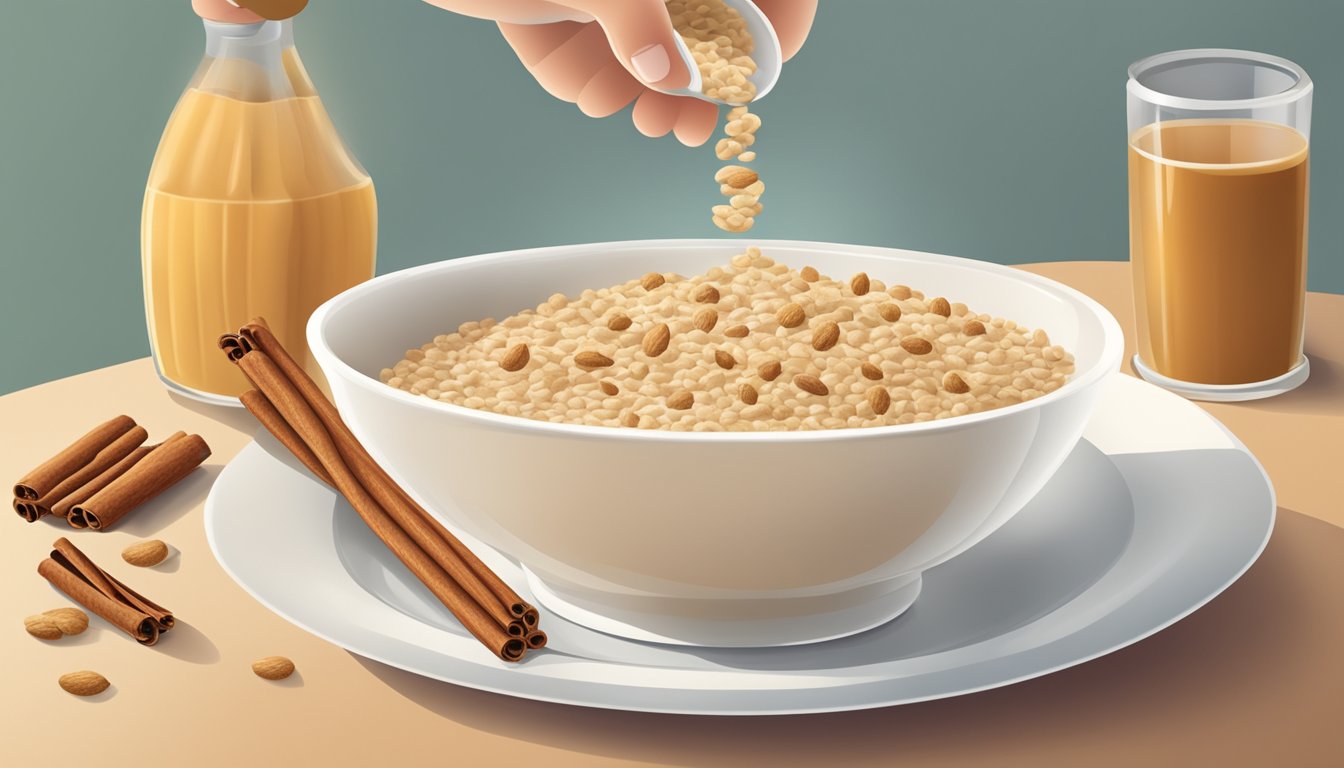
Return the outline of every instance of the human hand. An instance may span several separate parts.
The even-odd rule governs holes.
[[[496,21],[505,38],[529,72],[545,90],[557,98],[577,105],[586,116],[607,117],[635,101],[632,117],[637,130],[653,138],[672,133],[684,144],[696,147],[711,138],[717,122],[718,106],[693,97],[673,96],[654,89],[686,88],[691,76],[676,49],[676,34],[661,0],[425,0],[431,4],[465,15]],[[785,61],[801,48],[811,28],[818,0],[754,0],[777,32]]]

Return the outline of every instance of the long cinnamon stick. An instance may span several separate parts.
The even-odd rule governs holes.
[[[38,565],[38,572],[52,584],[88,609],[129,634],[144,645],[154,645],[162,633],[172,628],[175,622],[171,612],[152,602],[106,573],[63,536],[54,543],[52,553]]]
[[[109,446],[125,433],[136,427],[135,422],[128,416],[120,415],[98,426],[52,457],[24,475],[14,487],[14,496],[19,499],[36,500],[45,496],[64,480],[95,459],[98,453]]]
[[[109,528],[133,509],[156,496],[182,479],[210,456],[210,448],[199,435],[190,435],[180,432],[170,437],[89,498],[75,505],[66,519],[73,527],[99,530]]]
[[[402,561],[455,613],[467,628],[504,660],[517,660],[529,648],[544,644],[544,632],[529,639],[525,637],[536,622],[536,613],[400,489],[367,454],[342,421],[332,405],[262,323],[255,322],[244,327],[239,334],[221,337],[220,346],[242,369],[259,391],[243,400],[283,444],[302,443],[295,453],[305,464],[318,463],[366,521]],[[493,587],[468,565],[472,560],[498,587]],[[451,543],[466,551],[471,561],[459,555]],[[500,628],[508,638],[501,647]]]
[[[537,610],[525,602],[472,552],[408,495],[372,458],[345,424],[332,404],[302,368],[283,347],[263,320],[255,320],[238,332],[241,337],[273,360],[297,389],[306,402],[310,403],[326,429],[335,438],[343,459],[347,461],[365,486],[374,492],[379,501],[415,539],[441,562],[454,564],[460,561],[468,573],[455,575],[482,605],[497,604],[510,619],[505,625],[516,635],[537,624]],[[443,552],[445,546],[452,554]]]
[[[262,393],[254,389],[244,392],[240,397],[240,401],[268,431],[319,479],[328,485],[335,487],[331,478],[316,457],[298,434]]]
[[[359,481],[341,458],[336,445],[312,409],[265,354],[253,352],[242,356],[236,361],[249,379],[303,439],[342,493],[373,531],[392,551],[463,623],[468,630],[503,660],[518,660],[527,648],[522,641],[509,635],[449,574],[397,525]]]

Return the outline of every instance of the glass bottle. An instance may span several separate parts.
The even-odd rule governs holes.
[[[326,299],[373,276],[376,250],[376,200],[372,180],[341,141],[293,45],[292,20],[218,21],[204,15],[206,54],[168,121],[151,168],[143,206],[141,249],[148,331],[159,376],[170,389],[209,402],[234,405],[248,382],[217,348],[217,338],[262,315],[287,349],[315,372],[305,341],[305,324],[312,311]],[[237,8],[222,17],[237,19]],[[197,12],[209,4],[196,0]]]

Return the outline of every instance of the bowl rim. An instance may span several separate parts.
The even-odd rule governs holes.
[[[1051,279],[1006,265],[955,256],[887,247],[800,240],[742,240],[722,238],[680,239],[673,238],[600,242],[526,248],[445,259],[376,276],[334,296],[317,308],[309,318],[306,331],[308,345],[326,375],[333,368],[346,381],[369,392],[425,411],[448,414],[494,428],[599,439],[644,440],[697,443],[716,442],[807,442],[866,439],[957,430],[1039,408],[1071,397],[1089,388],[1119,369],[1125,340],[1118,322],[1106,308],[1082,292]],[[1021,281],[1077,303],[1099,320],[1103,334],[1102,346],[1095,362],[1056,390],[1029,401],[980,412],[921,422],[873,427],[760,432],[752,431],[701,432],[598,426],[543,421],[446,403],[393,388],[347,364],[325,341],[331,317],[372,289],[467,265],[528,258],[563,257],[581,251],[652,248],[699,248],[727,246],[742,250],[755,245],[768,254],[770,247],[834,250],[862,256],[895,257],[951,264]]]

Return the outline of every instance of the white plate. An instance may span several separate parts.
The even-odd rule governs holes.
[[[812,645],[762,649],[704,649],[648,644],[613,637],[542,613],[551,646],[519,664],[501,663],[476,642],[371,534],[351,509],[264,435],[244,449],[220,475],[206,503],[205,524],[212,549],[227,573],[268,608],[310,632],[360,655],[428,677],[525,698],[615,709],[700,714],[779,714],[861,709],[951,696],[1009,684],[1063,669],[1129,645],[1179,620],[1212,599],[1243,573],[1261,552],[1273,528],[1274,490],[1258,462],[1233,435],[1199,408],[1152,385],[1119,374],[1112,379],[1080,445],[1041,493],[1004,527],[965,553],[925,573],[923,591],[915,605],[895,621],[856,636]],[[482,558],[527,597],[526,581],[517,565],[478,545]]]

